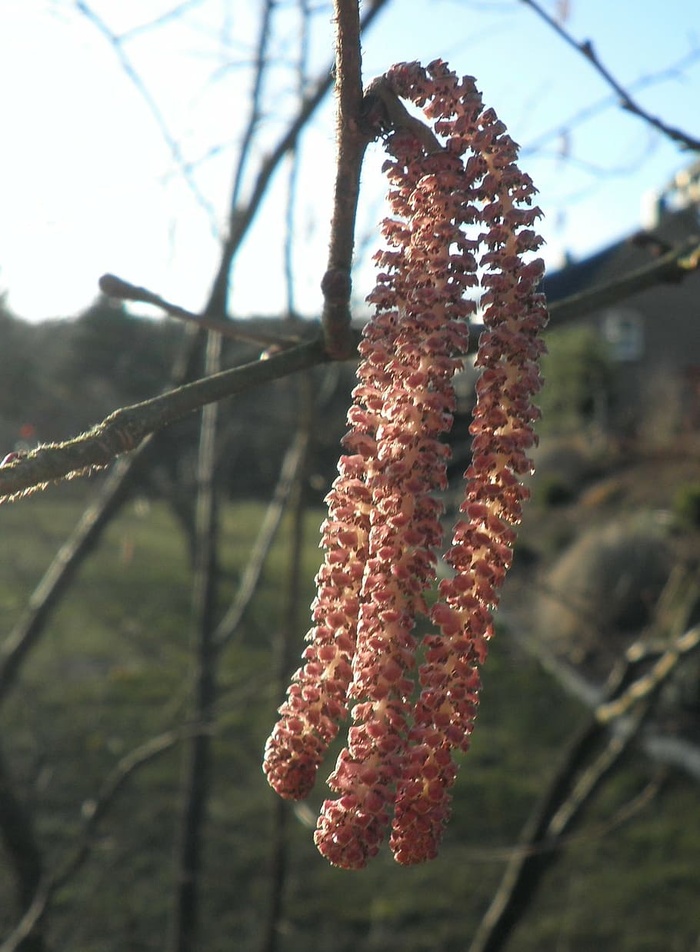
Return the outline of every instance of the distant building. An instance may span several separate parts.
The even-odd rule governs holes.
[[[608,307],[590,313],[569,322],[594,326],[608,345],[611,356],[618,366],[619,396],[613,419],[625,428],[633,427],[635,420],[646,419],[662,401],[674,401],[677,405],[676,423],[684,428],[700,429],[700,272],[700,268],[678,283],[661,283]],[[700,160],[676,177],[647,211],[646,228],[580,262],[571,263],[544,279],[544,288],[550,303],[574,294],[619,279],[630,272],[649,264],[658,256],[692,236],[697,236],[700,244]],[[552,329],[563,325],[553,319]]]

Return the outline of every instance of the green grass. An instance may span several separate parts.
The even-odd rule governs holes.
[[[107,532],[34,649],[0,715],[3,749],[51,869],[70,852],[83,822],[81,812],[121,757],[145,740],[187,719],[191,682],[189,565],[183,538],[164,505],[128,506]],[[555,770],[560,749],[585,715],[559,692],[546,675],[500,632],[484,671],[484,690],[471,753],[465,757],[454,795],[454,813],[438,860],[415,869],[399,869],[386,851],[362,874],[332,870],[314,849],[311,830],[289,809],[289,864],[280,952],[465,950],[500,878],[504,863],[492,852],[513,843],[530,810]],[[605,821],[642,788],[648,779],[648,765],[634,757],[600,794],[565,857],[551,869],[510,947],[515,952],[547,950],[670,950],[691,948],[697,937],[696,902],[700,889],[697,789],[676,777],[644,811],[624,825],[602,833]],[[267,905],[269,836],[276,802],[260,770],[261,751],[279,702],[271,683],[272,646],[280,626],[288,544],[285,530],[274,550],[240,636],[222,657],[212,797],[207,818],[201,950],[257,950]],[[89,861],[56,898],[47,929],[50,947],[86,952],[163,949],[172,904],[174,844],[179,820],[179,790],[183,750],[180,744],[134,774],[101,824]],[[6,632],[10,630],[53,553],[81,512],[76,493],[50,492],[0,510],[4,558],[0,567],[0,604]],[[222,526],[225,598],[234,592],[264,508],[248,503],[225,509]],[[318,561],[318,513],[309,513],[302,603],[310,601]],[[10,875],[0,876],[0,928],[3,933],[14,918]],[[321,783],[308,802],[314,813],[327,792]],[[307,621],[297,634],[300,651]]]

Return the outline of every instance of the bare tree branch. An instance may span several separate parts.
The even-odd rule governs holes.
[[[256,215],[267,189],[270,180],[281,160],[295,145],[301,132],[331,87],[333,80],[333,68],[329,66],[310,93],[302,102],[298,113],[277,145],[262,162],[250,195],[244,207],[233,206],[231,210],[229,233],[224,243],[220,264],[212,289],[208,316],[225,313],[230,267],[234,256]],[[360,28],[362,32],[368,29],[388,0],[371,0],[361,20]]]
[[[193,721],[207,727],[213,723],[217,692],[217,652],[214,642],[219,578],[218,559],[218,532],[216,476],[216,446],[220,404],[213,403],[205,406],[201,422],[197,474],[197,503],[195,521],[195,560],[193,582],[194,661],[195,671]],[[175,905],[170,948],[175,952],[190,952],[194,949],[200,916],[201,872],[203,844],[203,825],[210,794],[212,759],[211,738],[206,730],[192,736],[188,745],[183,786],[182,817],[176,874]],[[210,331],[207,340],[206,371],[214,375],[221,367],[222,337]]]
[[[553,139],[560,138],[566,133],[571,131],[619,101],[617,97],[606,96],[587,105],[556,126],[543,133],[523,146],[520,152],[521,157],[526,157],[538,152],[541,148]],[[642,90],[676,77],[686,68],[695,64],[700,57],[700,49],[692,49],[691,51],[667,67],[647,74],[636,79],[628,88],[628,92]]]
[[[534,0],[521,0],[549,25],[566,43],[586,58],[600,75],[619,97],[621,105],[624,109],[636,115],[676,144],[686,149],[700,152],[700,140],[677,128],[667,124],[657,117],[653,116],[639,105],[601,62],[596,53],[592,43],[589,39],[579,43],[564,29],[558,21],[549,14]]]
[[[263,5],[259,35],[254,62],[254,74],[253,87],[250,99],[249,115],[240,145],[238,159],[234,175],[231,197],[231,209],[238,205],[243,178],[247,164],[254,135],[261,117],[261,97],[265,73],[268,65],[267,52],[271,31],[272,11],[276,0],[264,0]]]
[[[351,274],[356,216],[361,168],[365,150],[373,135],[362,128],[361,115],[363,98],[361,62],[359,6],[356,0],[335,0],[334,7],[336,28],[337,156],[335,190],[329,247],[328,265],[321,284],[324,298],[322,321],[328,354],[337,359],[347,358],[354,350],[350,326]]]
[[[87,474],[110,463],[116,456],[134,449],[148,435],[206,405],[328,360],[322,341],[316,339],[261,360],[242,365],[183,386],[139,404],[118,409],[92,430],[64,443],[45,444],[0,468],[0,501],[10,500],[44,487],[53,480]]]
[[[145,288],[133,285],[112,274],[105,274],[100,277],[98,284],[102,293],[113,299],[144,303],[159,307],[170,316],[183,320],[189,324],[202,330],[214,331],[229,339],[234,339],[269,346],[283,347],[300,342],[298,337],[293,338],[277,335],[270,335],[250,330],[245,321],[230,318],[222,319],[196,314],[166,300]]]
[[[696,628],[673,640],[661,660],[649,675],[637,680],[637,671],[645,656],[630,650],[608,681],[606,701],[597,707],[592,716],[571,742],[553,779],[522,832],[519,849],[509,860],[500,885],[469,947],[469,952],[499,952],[506,944],[514,928],[526,911],[545,871],[561,853],[564,847],[563,835],[570,829],[601,784],[636,738],[650,712],[654,699],[682,658],[700,644],[700,629]],[[614,729],[602,750],[596,753],[602,739],[614,724]]]
[[[68,588],[79,568],[97,543],[103,529],[119,509],[127,494],[126,476],[141,454],[137,452],[131,460],[121,460],[109,475],[96,500],[86,509],[74,530],[60,548],[41,580],[33,592],[21,617],[0,648],[0,704],[3,702],[14,683],[23,661],[39,638],[50,614]]]
[[[230,644],[239,630],[241,620],[256,590],[265,563],[298,477],[300,467],[303,463],[306,444],[308,437],[303,432],[299,432],[288,449],[282,464],[279,479],[240,580],[235,598],[218,625],[213,639],[219,651]]]
[[[299,629],[301,614],[300,597],[305,513],[306,509],[303,477],[313,433],[314,399],[309,373],[300,376],[299,385],[301,402],[299,426],[296,442],[298,454],[293,483],[290,487],[292,520],[288,567],[284,589],[284,605],[280,626],[273,649],[273,688],[278,698],[282,695],[289,676],[291,645]],[[278,947],[288,864],[287,825],[290,805],[281,798],[275,798],[270,839],[269,905],[262,932],[260,952],[276,952]]]
[[[85,0],[75,0],[75,6],[99,31],[112,47],[124,71],[145,102],[183,178],[199,205],[206,212],[213,235],[218,235],[219,229],[215,211],[199,188],[191,170],[191,165],[186,161],[179,143],[172,135],[162,113],[140,74],[134,67],[124,49],[123,38],[114,33],[105,22]]]
[[[329,360],[327,345],[318,338],[272,355],[268,359],[243,365],[181,387],[143,403],[119,409],[86,433],[63,443],[42,445],[29,453],[0,467],[0,502],[20,497],[58,479],[84,475],[111,462],[118,455],[133,449],[148,435],[210,403]],[[570,296],[549,306],[550,315],[557,324],[627,298],[659,283],[677,283],[700,267],[700,242],[693,236],[664,254],[657,260],[615,281]],[[177,306],[168,304],[144,289],[134,289],[143,292],[141,299],[178,311]],[[353,354],[359,340],[357,333],[349,330]],[[280,345],[280,338],[270,336],[273,342]],[[477,341],[472,340],[470,351],[476,348]],[[119,288],[110,281],[107,288]],[[203,319],[191,314],[198,323]]]
[[[148,21],[144,23],[129,29],[122,33],[119,38],[122,43],[132,40],[135,37],[143,34],[181,17],[185,13],[194,8],[202,4],[203,0],[184,0],[181,3]]]
[[[35,835],[31,816],[21,798],[15,790],[8,766],[5,762],[4,754],[0,750],[0,840],[4,845],[6,854],[14,871],[17,899],[20,915],[25,914],[31,907],[42,877],[43,860]],[[44,952],[45,946],[43,937],[36,924],[22,936],[21,952]]]

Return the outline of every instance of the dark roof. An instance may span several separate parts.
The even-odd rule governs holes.
[[[659,254],[691,235],[699,232],[697,207],[693,206],[680,211],[664,214],[657,227],[650,231],[640,231],[607,247],[582,261],[574,262],[555,272],[545,275],[542,286],[549,301],[556,301],[583,290],[621,277],[626,273],[650,263]]]

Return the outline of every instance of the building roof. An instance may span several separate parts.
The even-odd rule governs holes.
[[[611,245],[583,260],[570,263],[561,269],[544,276],[542,287],[549,301],[556,301],[597,285],[607,283],[649,263],[656,257],[693,234],[700,234],[697,206],[691,206],[680,210],[661,213],[657,226],[648,231],[639,231]]]

